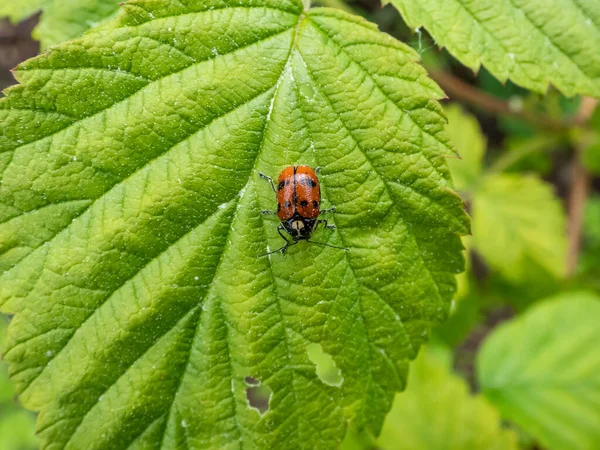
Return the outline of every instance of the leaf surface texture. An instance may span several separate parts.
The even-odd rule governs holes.
[[[582,94],[600,97],[600,3],[595,0],[387,0],[398,9],[409,26],[414,30],[424,26],[440,47],[444,47],[463,64],[477,72],[482,64],[497,78],[503,82],[509,79],[520,86],[542,93],[546,91],[550,83],[567,96]]]
[[[436,99],[444,95],[418,64],[418,55],[362,19],[327,8],[303,12],[300,2],[267,0],[223,1],[152,1],[130,1],[116,21],[23,64],[16,73],[21,85],[11,88],[0,104],[0,162],[2,182],[0,186],[0,304],[5,312],[16,313],[8,337],[5,354],[24,405],[41,412],[37,424],[45,448],[331,448],[343,440],[346,424],[378,430],[396,392],[404,387],[408,364],[434,324],[444,319],[455,288],[454,275],[463,269],[460,236],[470,228],[461,199],[452,192],[445,156],[453,151],[444,130],[445,119]],[[324,205],[335,205],[338,211],[329,219],[338,229],[316,231],[314,240],[351,248],[349,252],[301,242],[283,255],[259,256],[282,245],[275,218],[259,215],[260,210],[276,208],[275,196],[258,171],[276,177],[282,168],[297,163],[320,166]],[[322,383],[306,349],[318,343],[344,380],[338,385]],[[262,415],[245,399],[248,376],[272,391],[268,410]]]

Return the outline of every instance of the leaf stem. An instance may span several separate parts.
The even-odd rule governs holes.
[[[570,277],[574,275],[577,267],[581,244],[581,236],[583,217],[586,203],[589,191],[589,174],[585,168],[581,163],[579,156],[575,156],[572,167],[571,178],[571,187],[568,204],[568,240],[567,265],[567,275]],[[577,149],[576,154],[581,153]]]
[[[573,159],[571,177],[571,187],[569,195],[568,210],[568,244],[567,259],[566,263],[567,267],[567,274],[570,278],[574,275],[577,267],[581,245],[581,236],[584,213],[590,186],[590,176],[588,172],[581,162],[581,148],[576,148]],[[591,116],[598,104],[598,100],[590,97],[584,97],[579,111],[577,115],[577,119],[585,123]]]
[[[437,70],[430,70],[429,74],[442,88],[451,98],[468,103],[487,112],[494,114],[517,117],[531,124],[542,128],[555,130],[560,129],[567,129],[583,123],[577,119],[560,121],[528,111],[518,110],[510,106],[509,103],[490,95],[472,86],[458,78],[446,72]]]

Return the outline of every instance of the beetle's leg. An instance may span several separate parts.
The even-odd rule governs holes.
[[[270,185],[271,185],[272,189],[276,194],[277,192],[277,191],[273,182],[272,178],[260,172],[259,171],[259,176],[269,181]]]
[[[319,166],[315,168],[315,173],[317,173],[317,174],[321,172],[321,167]]]
[[[325,219],[321,220],[319,220],[317,221],[314,229],[316,229],[318,225],[318,224],[322,223],[324,224],[324,228],[334,230],[336,229],[336,226],[332,224],[328,224],[328,221]]]
[[[275,215],[276,213],[275,211],[271,210],[262,210],[261,209],[260,214],[265,215]]]
[[[279,234],[286,243],[280,250],[282,250],[282,253],[285,253],[285,249],[289,246],[292,245],[287,238],[282,232],[286,228],[284,228],[283,224],[280,223],[277,229],[277,230]]]
[[[320,214],[331,213],[329,212],[334,212],[336,211],[336,207],[335,206],[331,206],[330,208],[323,210],[320,211]]]
[[[306,240],[308,243],[320,245],[332,248],[339,249],[346,251],[349,251],[349,249],[350,248],[337,246],[325,243],[312,241],[310,240]]]
[[[264,254],[263,254],[259,256],[264,256],[280,252],[284,255],[288,247],[294,245],[298,243],[298,241],[290,242],[282,232],[285,229],[281,223],[277,229],[277,230],[279,234],[286,243],[280,248],[276,250],[268,252]]]
[[[345,251],[349,251],[349,248],[332,245],[327,243],[317,242],[307,239],[306,242],[319,245],[337,249],[340,249]],[[332,225],[328,224],[327,220],[318,220],[315,225],[315,226],[312,231],[316,230],[317,226],[321,223],[325,224],[324,225],[324,228],[333,230],[336,229],[336,226],[331,224]]]

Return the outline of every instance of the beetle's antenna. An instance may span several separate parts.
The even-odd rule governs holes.
[[[274,254],[280,252],[283,254],[284,254],[288,247],[294,245],[298,243],[298,241],[296,241],[292,243],[287,243],[282,247],[276,250],[272,251],[259,255],[259,257],[266,256],[272,254]]]
[[[314,244],[320,245],[333,248],[340,249],[345,251],[349,251],[349,248],[345,247],[335,246],[330,244],[313,241],[307,240],[305,241]]]
[[[277,253],[281,251],[286,248],[287,248],[287,244],[282,247],[276,250],[272,251],[259,255],[259,257],[261,257]]]

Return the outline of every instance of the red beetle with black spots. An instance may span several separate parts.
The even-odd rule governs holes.
[[[273,190],[277,195],[277,211],[267,210],[260,211],[264,214],[276,214],[281,222],[277,230],[286,243],[279,249],[265,254],[270,254],[278,252],[285,253],[288,247],[296,244],[302,240],[312,243],[345,250],[346,248],[331,245],[310,240],[311,235],[317,228],[319,224],[323,224],[326,229],[336,229],[335,225],[328,224],[326,220],[318,219],[319,215],[335,211],[335,206],[325,210],[320,210],[321,199],[320,183],[315,170],[306,165],[285,167],[280,174],[276,186],[271,177],[262,173],[258,174],[269,181]],[[292,242],[281,232],[286,231],[292,238]]]

